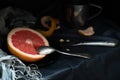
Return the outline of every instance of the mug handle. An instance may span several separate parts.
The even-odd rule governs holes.
[[[98,8],[99,10],[97,13],[90,17],[89,18],[88,20],[90,20],[98,16],[102,11],[102,7],[100,6],[95,4],[89,3],[88,5]]]

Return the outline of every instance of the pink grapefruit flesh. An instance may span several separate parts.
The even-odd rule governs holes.
[[[25,61],[31,61],[29,62],[34,61],[36,61],[42,59],[44,56],[45,58],[45,55],[41,55],[37,54],[38,52],[37,53],[37,48],[40,46],[49,46],[49,44],[47,40],[43,35],[36,31],[32,29],[28,28],[16,28],[12,30],[11,30],[8,35],[7,41],[8,43],[8,47],[11,52],[12,53],[21,59]]]

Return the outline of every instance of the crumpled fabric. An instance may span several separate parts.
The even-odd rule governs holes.
[[[33,28],[35,26],[36,22],[36,17],[34,16],[29,12],[18,8],[14,8],[10,6],[6,7],[2,9],[0,9],[0,40],[1,38],[0,43],[0,48],[3,48],[1,49],[6,50],[6,44],[7,46],[6,39],[7,35],[10,30],[16,27],[28,27]],[[3,42],[4,44],[5,45],[2,44]]]
[[[11,29],[15,27],[21,27],[25,26],[29,27],[33,27],[34,24],[35,26],[36,19],[32,14],[24,10],[17,8],[9,7],[7,7],[0,10],[0,26],[1,24],[0,29],[0,33],[2,34],[6,34],[7,33],[9,29]]]
[[[27,66],[20,60],[16,57],[12,55],[8,55],[0,49],[0,80],[44,80],[42,77],[42,75],[39,70],[37,66],[38,65],[32,64],[31,64],[28,66]]]

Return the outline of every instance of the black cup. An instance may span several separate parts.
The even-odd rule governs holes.
[[[82,5],[72,5],[67,8],[67,17],[66,18],[67,24],[70,28],[70,26],[74,27],[75,25],[79,26],[83,26],[87,24],[87,22],[91,20],[92,19],[96,18],[101,12],[102,11],[102,7],[98,5],[92,4],[86,4]]]

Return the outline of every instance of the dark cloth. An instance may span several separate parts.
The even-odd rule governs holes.
[[[48,79],[49,80],[119,80],[120,78],[119,76],[120,72],[120,68],[119,70],[120,64],[120,46],[118,42],[118,45],[115,47],[100,47],[94,46],[96,47],[88,46],[70,47],[66,47],[69,48],[70,48],[71,52],[84,53],[88,53],[92,55],[92,58],[90,59],[86,59],[74,57],[62,55],[61,54],[53,55],[58,58],[53,58],[53,63],[50,64],[39,68],[41,71],[44,77]],[[96,19],[91,21],[89,25],[92,25],[94,28],[96,33],[95,34],[95,35],[86,39],[87,40],[91,38],[93,40],[107,40],[111,41],[112,39],[114,42],[114,39],[119,41],[120,39],[120,31],[119,26],[115,25],[114,23],[109,20],[103,18],[101,19]],[[67,39],[74,41],[81,40],[81,39],[80,35],[77,35],[73,29],[66,28],[62,31],[61,29],[60,34],[58,30],[53,36],[55,38],[50,39],[53,44],[57,44],[58,49],[64,50],[67,48],[63,46],[64,45],[59,45],[59,41],[58,41],[60,38]],[[53,46],[56,47],[56,45]],[[65,30],[66,29],[68,30]]]

